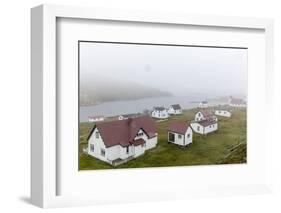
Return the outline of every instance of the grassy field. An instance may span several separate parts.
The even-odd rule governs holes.
[[[193,133],[193,142],[189,147],[184,148],[167,142],[167,128],[172,121],[182,121],[193,120],[196,109],[191,110],[187,110],[181,115],[170,117],[167,121],[157,122],[158,142],[157,147],[151,150],[146,151],[145,154],[124,164],[114,167],[82,152],[82,148],[87,145],[87,136],[94,124],[84,123],[80,123],[80,170],[106,169],[127,168],[161,167],[174,166],[203,165],[226,164],[246,163],[246,155],[247,151],[246,138],[246,109],[235,109],[231,118],[224,118],[218,117],[219,121],[219,130],[206,136]]]

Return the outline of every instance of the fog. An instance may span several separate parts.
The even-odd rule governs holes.
[[[104,89],[110,89],[112,82],[134,84],[169,92],[176,96],[186,95],[187,93],[213,95],[219,96],[238,95],[246,95],[247,91],[247,49],[216,48],[198,47],[174,46],[152,45],[120,44],[80,42],[80,85],[83,86],[88,80],[94,84],[98,82],[104,85]]]

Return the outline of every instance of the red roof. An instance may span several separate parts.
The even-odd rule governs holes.
[[[185,134],[189,126],[189,123],[185,122],[176,122],[172,123],[168,128],[168,132],[169,131],[181,134]]]
[[[211,111],[207,109],[203,109],[203,110],[198,111],[201,112],[204,117],[211,117],[215,115],[211,112]]]
[[[149,138],[155,137],[156,135],[156,128],[155,123],[153,119],[147,116],[141,116],[143,117],[131,118],[124,120],[118,120],[100,123],[95,124],[95,125],[92,130],[88,137],[88,139],[90,138],[95,128],[97,128],[104,142],[106,147],[110,147],[116,145],[127,146],[133,143],[134,143],[134,138],[141,128]]]
[[[210,120],[206,120],[198,121],[199,124],[205,127],[211,125],[215,124],[218,122],[216,120],[208,119]]]

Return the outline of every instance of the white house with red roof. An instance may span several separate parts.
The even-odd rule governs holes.
[[[210,120],[216,120],[217,122],[217,118],[211,110],[206,109],[202,109],[198,111],[197,111],[195,115],[195,121]]]
[[[216,120],[213,120],[209,119],[211,120],[207,120],[195,121],[191,122],[190,125],[192,128],[194,132],[201,134],[206,135],[210,133],[218,130],[218,124]]]
[[[189,123],[183,122],[173,122],[168,128],[168,142],[182,146],[186,146],[192,143],[192,139],[193,133]]]
[[[169,116],[168,110],[164,107],[154,107],[151,114],[153,118],[164,119],[168,118]]]
[[[88,154],[108,163],[115,166],[124,163],[141,155],[145,153],[146,150],[156,147],[157,143],[157,135],[155,123],[151,117],[145,116],[141,116],[143,117],[132,118],[99,123],[95,124],[88,137]]]

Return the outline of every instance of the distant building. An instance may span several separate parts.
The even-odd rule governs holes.
[[[192,143],[192,139],[193,135],[191,127],[190,128],[189,123],[183,122],[173,122],[168,128],[168,142],[176,144],[182,146],[186,146]]]
[[[190,125],[192,128],[194,132],[201,134],[206,135],[217,130],[218,130],[218,124],[216,120],[203,120],[199,121],[194,121],[190,123]]]
[[[168,110],[168,113],[171,114],[177,115],[178,114],[182,114],[182,109],[180,105],[178,104],[173,104],[175,105],[171,105]]]
[[[164,107],[154,107],[151,115],[152,115],[153,118],[164,119],[169,117],[168,110]]]
[[[207,101],[203,101],[199,103],[199,108],[208,108],[208,106],[209,106]]]
[[[88,116],[88,122],[90,123],[104,121],[104,117],[102,116]]]
[[[229,105],[232,107],[246,107],[247,105],[246,106],[246,101],[245,101],[242,99],[230,97],[229,100]]]
[[[118,120],[124,120],[130,118],[135,118],[140,116],[142,114],[122,114],[124,115],[119,115],[118,118]]]
[[[156,147],[157,143],[157,137],[156,127],[155,123],[153,119],[147,116],[141,116],[141,117],[125,119],[126,120],[117,120],[99,123],[96,123],[89,135],[87,139],[88,143],[88,154],[97,158],[103,161],[115,166],[124,163],[141,155],[145,153],[146,150]]]
[[[228,106],[228,108],[226,107],[219,107],[221,106],[215,108],[215,115],[225,117],[231,117],[232,115],[231,108],[230,110]]]
[[[211,110],[206,109],[202,109],[198,111],[195,115],[195,121],[210,120],[216,120],[217,122],[217,118]]]

